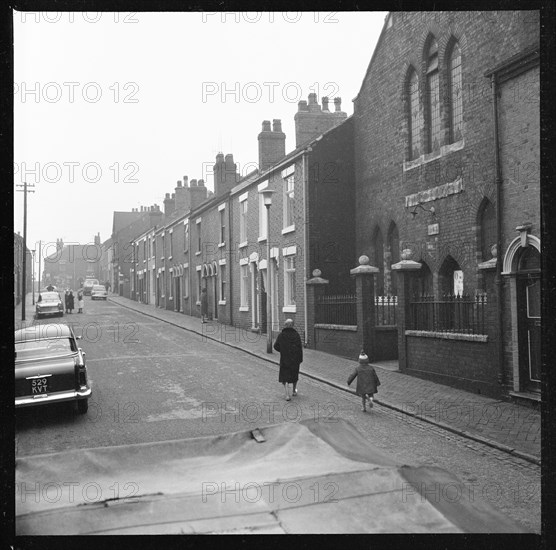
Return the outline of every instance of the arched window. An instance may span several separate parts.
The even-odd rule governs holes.
[[[427,136],[427,152],[439,150],[441,143],[440,95],[438,63],[438,48],[436,40],[432,37],[429,41],[429,45],[427,53],[426,64],[426,110],[427,122],[426,126]]]
[[[439,271],[439,288],[441,296],[446,295],[459,295],[463,294],[463,272],[457,262],[449,255],[444,261]]]
[[[389,293],[394,296],[397,295],[397,276],[391,273],[390,269],[391,265],[400,262],[399,243],[399,233],[396,224],[392,222],[389,229],[388,238],[389,257],[388,266],[389,271],[390,275],[390,288]]]
[[[456,142],[462,139],[463,135],[463,110],[462,87],[462,75],[461,52],[458,43],[454,42],[452,46],[449,58],[449,66],[448,68],[450,84],[450,143]]]
[[[376,277],[376,283],[375,294],[380,296],[384,295],[384,240],[379,227],[375,231],[373,241],[373,253],[372,264],[380,270]]]
[[[496,242],[496,215],[494,205],[487,199],[485,199],[482,206],[479,218],[480,230],[480,249],[482,260],[485,261],[490,260],[492,256],[491,248]]]
[[[411,160],[419,157],[421,153],[421,133],[422,119],[420,106],[419,89],[419,82],[416,70],[412,68],[408,74],[407,87],[408,121],[408,131],[409,159]]]

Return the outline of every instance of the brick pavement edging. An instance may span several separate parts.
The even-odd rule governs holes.
[[[507,453],[539,466],[541,465],[541,459],[535,456],[516,449],[498,442],[492,439],[486,438],[452,426],[441,421],[431,419],[386,402],[381,399],[375,398],[374,402],[385,407],[408,416],[413,417],[448,431]],[[134,306],[133,302],[130,304],[124,303],[124,299],[128,303],[130,300],[117,296],[109,297],[109,300],[121,306],[151,318],[159,320],[174,326],[193,333],[202,335],[203,337],[243,352],[273,364],[279,366],[279,361],[266,355],[222,340],[203,333],[197,329],[191,328],[164,318],[163,316],[157,315],[156,309],[151,313]],[[356,395],[355,391],[344,386],[338,383],[327,379],[319,375],[306,371],[300,369],[300,374],[350,394]]]

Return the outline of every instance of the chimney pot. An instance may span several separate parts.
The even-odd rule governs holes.
[[[177,187],[182,187],[182,182],[181,180],[177,180]]]
[[[197,185],[200,187],[204,187],[204,181],[203,179],[199,179]]]
[[[328,112],[329,110],[328,103],[329,105],[329,99],[327,96],[323,96],[325,97],[322,97],[322,110]]]
[[[224,160],[224,156],[222,152],[219,152],[216,156],[216,162],[222,162]]]
[[[273,132],[282,132],[281,121],[280,119],[273,119]]]
[[[171,196],[172,199],[176,198],[175,197],[175,193],[172,193]]]
[[[335,99],[334,97],[335,111],[336,112],[342,111],[341,110],[341,99],[340,97],[336,97]]]
[[[306,100],[300,100],[298,103],[298,111],[308,111],[308,107],[307,102]]]
[[[318,103],[316,99],[317,97],[316,93],[310,93],[308,97],[309,102],[308,100],[309,105],[314,104]]]
[[[170,198],[170,194],[169,193],[165,193],[165,199],[169,199]]]
[[[262,131],[265,132],[270,132],[271,130],[271,125],[270,121],[266,120],[262,122]]]
[[[190,183],[191,187],[196,187],[197,185],[197,181],[196,179],[192,179]]]

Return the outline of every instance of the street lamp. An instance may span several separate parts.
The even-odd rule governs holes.
[[[272,353],[272,322],[271,318],[272,312],[272,278],[271,269],[270,246],[270,208],[272,204],[272,196],[275,190],[271,189],[263,189],[258,192],[263,196],[263,201],[267,211],[266,230],[267,254],[266,252],[267,260],[267,301],[266,305],[267,313],[267,353]]]

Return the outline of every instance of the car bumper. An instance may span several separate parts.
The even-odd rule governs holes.
[[[15,397],[15,406],[16,408],[46,404],[57,402],[61,402],[85,399],[91,396],[92,392],[92,388],[91,387],[77,391],[75,390],[45,395],[38,395],[35,397]]]

